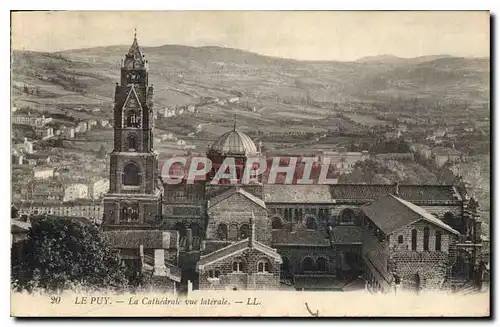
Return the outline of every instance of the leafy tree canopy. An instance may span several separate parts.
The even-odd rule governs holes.
[[[32,291],[36,289],[43,289],[49,291],[58,291],[77,286],[90,289],[97,289],[123,287],[127,285],[126,271],[121,265],[116,251],[108,243],[98,228],[92,223],[71,218],[53,217],[40,217],[33,219],[28,238],[23,245],[21,259],[12,261],[13,266],[12,275],[14,289]]]

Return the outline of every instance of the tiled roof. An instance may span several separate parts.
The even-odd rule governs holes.
[[[332,199],[329,185],[293,185],[271,184],[266,184],[263,186],[264,192],[264,198],[266,202],[283,203],[331,203]]]
[[[374,200],[386,195],[396,193],[396,185],[378,184],[346,184],[324,185],[294,185],[264,184],[264,191],[265,201],[268,203],[332,203],[336,200]],[[399,197],[411,201],[448,201],[461,200],[461,196],[453,185],[399,185],[398,188]]]
[[[22,221],[23,220],[15,219],[11,219],[11,233],[21,233],[28,232],[31,227],[31,223]]]
[[[337,244],[358,244],[362,243],[362,229],[357,226],[337,226],[332,229],[330,233],[332,241],[332,243]]]
[[[369,205],[362,206],[361,209],[370,220],[387,235],[392,233],[406,226],[421,220],[425,220],[430,223],[438,226],[453,234],[459,234],[459,233],[443,222],[435,217],[424,209],[392,195],[388,195],[381,198]]]
[[[398,188],[399,197],[409,201],[429,200],[430,201],[442,200],[447,201],[460,200],[461,198],[452,185],[399,185]],[[396,191],[396,186],[394,185],[357,184],[338,184],[331,186],[332,196],[333,199],[371,199],[373,200],[389,194],[394,194]]]
[[[144,230],[119,230],[117,231],[106,231],[104,232],[113,247],[118,248],[139,248],[141,244],[147,249],[158,249],[165,248],[163,249],[177,248],[178,244],[178,231]]]
[[[328,234],[324,231],[320,230],[299,230],[291,232],[287,230],[272,230],[272,242],[273,246],[330,246],[330,242],[328,238]]]
[[[263,200],[244,190],[238,187],[232,187],[226,191],[211,198],[210,199],[209,208],[210,208],[218,204],[224,200],[237,193],[242,195],[244,196],[253,202],[259,205],[264,208],[266,208],[266,206]]]
[[[249,239],[247,238],[229,245],[216,251],[210,253],[206,255],[200,257],[197,265],[197,269],[203,269],[207,265],[214,263],[227,257],[235,255],[249,249]],[[278,262],[282,263],[281,257],[276,250],[261,243],[255,240],[253,242],[253,248],[271,257],[275,258]]]

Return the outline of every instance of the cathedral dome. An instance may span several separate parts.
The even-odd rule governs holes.
[[[257,147],[250,137],[244,133],[235,129],[234,129],[222,135],[214,142],[210,148],[209,152],[214,153],[225,156],[226,155],[243,155],[254,154],[258,153]]]

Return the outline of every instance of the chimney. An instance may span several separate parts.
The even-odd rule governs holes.
[[[144,264],[144,246],[142,243],[139,248],[139,254],[141,261],[142,267]]]
[[[250,226],[249,243],[249,247],[252,248],[255,240],[255,229],[254,214],[252,211],[250,219]]]
[[[166,276],[167,274],[167,270],[165,264],[165,256],[164,249],[155,249],[154,252],[154,266],[153,275],[156,276]]]
[[[396,181],[394,184],[394,189],[395,187],[394,194],[395,196],[399,196],[399,182]]]
[[[186,231],[186,245],[187,251],[191,251],[192,249],[193,240],[192,235],[192,229],[190,228],[189,227]]]

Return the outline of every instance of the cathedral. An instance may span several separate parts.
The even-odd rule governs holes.
[[[214,165],[205,179],[191,183],[167,184],[160,178],[157,155],[153,143],[154,119],[154,87],[148,84],[148,64],[135,36],[133,42],[121,65],[121,77],[115,88],[114,107],[114,149],[110,156],[110,189],[104,200],[104,214],[102,228],[115,248],[119,249],[123,264],[151,277],[151,283],[157,289],[183,291],[188,285],[201,290],[278,290],[286,287],[301,290],[347,289],[357,281],[361,281],[367,290],[391,293],[395,289],[418,291],[422,289],[448,289],[480,283],[483,270],[481,224],[476,213],[477,203],[468,196],[464,188],[456,185],[374,185],[370,184],[298,185],[268,184],[256,177],[244,185],[210,184],[216,169],[228,156],[235,159],[239,177],[248,157],[260,154],[260,149],[250,137],[235,127],[220,136],[205,153]]]

